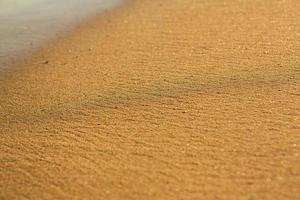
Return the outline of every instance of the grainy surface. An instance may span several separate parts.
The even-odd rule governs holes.
[[[202,0],[132,0],[123,6],[79,27],[70,35],[53,42],[9,72],[0,74],[0,199],[7,199],[244,199],[295,200],[300,199],[300,59],[300,2],[296,0],[277,1],[273,0]]]

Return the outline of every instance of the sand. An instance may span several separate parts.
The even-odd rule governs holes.
[[[300,199],[300,31],[300,2],[296,0],[277,1],[269,0],[212,0],[208,1],[190,0],[132,0],[79,26],[68,35],[53,40],[9,70],[0,74],[0,199],[198,199],[281,199]]]
[[[71,0],[67,1],[57,0],[0,0],[0,71],[2,71],[9,66],[15,65],[13,63],[18,62],[20,56],[28,55],[47,40],[55,38],[57,35],[61,35],[70,30],[74,26],[94,16],[101,11],[109,9],[119,4],[121,0]]]

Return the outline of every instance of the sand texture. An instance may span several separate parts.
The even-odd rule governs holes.
[[[296,0],[143,0],[131,0],[125,4],[80,26],[66,36],[53,41],[26,59],[9,71],[0,74],[0,199],[151,199],[172,200],[176,199],[213,200],[217,199],[270,200],[300,200],[300,1]]]

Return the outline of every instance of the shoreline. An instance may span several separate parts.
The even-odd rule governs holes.
[[[285,3],[271,1],[218,1],[200,2],[195,0],[173,1],[130,0],[77,26],[65,35],[52,40],[8,70],[0,74],[0,198],[11,199],[27,198],[34,199],[64,199],[68,198],[91,199],[97,197],[101,199],[290,199],[299,198],[300,115],[299,98],[300,85],[299,62],[300,33],[299,2],[290,0]]]
[[[111,0],[113,1],[103,0],[97,1],[93,0],[89,0],[85,2],[79,2],[82,0],[76,0],[68,5],[63,2],[46,0],[40,1],[33,1],[23,2],[23,0],[18,0],[14,2],[4,1],[0,12],[2,24],[0,26],[0,31],[1,35],[0,42],[2,45],[0,48],[0,70],[3,71],[11,66],[16,65],[18,61],[22,62],[20,58],[28,58],[33,52],[38,51],[44,46],[54,41],[58,37],[67,37],[68,33],[78,25],[91,20],[102,13],[122,4],[121,0]],[[76,12],[73,11],[79,8],[82,8]],[[24,9],[21,7],[27,7]]]

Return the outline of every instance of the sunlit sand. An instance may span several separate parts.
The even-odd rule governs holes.
[[[192,199],[293,200],[300,199],[300,158],[300,62],[300,1],[246,0],[212,0],[208,1],[192,0],[130,0],[125,3],[78,25],[66,34],[43,44],[41,49],[30,54],[0,74],[0,199],[161,199]]]

